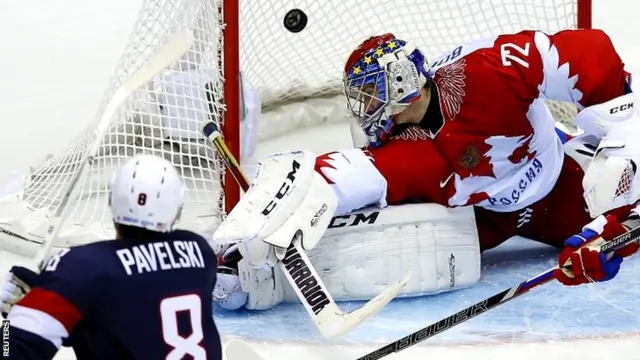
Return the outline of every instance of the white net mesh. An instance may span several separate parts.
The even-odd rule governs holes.
[[[344,109],[340,83],[343,63],[352,48],[368,36],[391,31],[397,36],[413,42],[431,58],[475,38],[528,29],[539,29],[552,32],[577,26],[578,0],[430,0],[390,0],[372,3],[352,0],[240,0],[240,65],[246,88],[259,89],[263,114],[284,105],[321,98],[335,98]],[[238,102],[238,95],[222,93],[221,53],[223,0],[143,0],[137,23],[102,102],[102,110],[119,86],[152,54],[163,45],[168,36],[186,28],[193,32],[196,44],[181,60],[134,94],[118,109],[108,135],[102,139],[99,155],[79,183],[78,200],[72,202],[71,216],[57,243],[61,246],[87,242],[113,235],[106,199],[107,181],[113,169],[129,156],[141,152],[157,154],[171,160],[181,172],[190,191],[180,226],[197,230],[213,227],[223,214],[222,207],[224,192],[221,183],[223,168],[212,150],[198,134],[198,124],[207,117],[221,121],[222,99]],[[56,208],[80,160],[91,142],[94,123],[69,147],[35,167],[15,194],[0,200],[0,229],[30,240],[39,241],[44,235],[49,222],[45,215]],[[303,10],[308,16],[308,25],[298,33],[289,32],[283,25],[285,14],[295,8]],[[561,105],[554,108],[565,118],[571,117],[572,109]],[[225,39],[225,47],[239,45],[232,39]]]
[[[251,1],[241,1],[241,40],[240,45],[242,70],[249,87],[260,89],[265,103],[340,91],[340,78],[344,62],[352,49],[369,36],[389,32],[416,45],[429,58],[451,50],[457,46],[474,39],[527,29],[537,29],[552,32],[577,26],[577,0],[433,0],[429,1],[411,0],[393,0],[371,3],[352,0],[329,0],[325,1],[305,0]],[[303,10],[309,17],[308,25],[301,32],[293,33],[285,29],[283,22],[286,12],[295,8]]]

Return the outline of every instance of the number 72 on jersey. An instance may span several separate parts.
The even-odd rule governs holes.
[[[505,66],[511,66],[515,62],[526,68],[529,68],[529,63],[525,59],[529,56],[530,48],[530,43],[527,42],[524,46],[524,48],[517,45],[513,43],[506,43],[501,45],[500,49],[502,64]]]

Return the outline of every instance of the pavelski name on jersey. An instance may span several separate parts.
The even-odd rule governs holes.
[[[205,264],[201,249],[196,241],[179,241],[167,242],[160,242],[137,245],[130,248],[119,249],[116,252],[127,274],[131,275],[135,273],[139,274],[147,272],[161,271],[184,268],[204,268]]]

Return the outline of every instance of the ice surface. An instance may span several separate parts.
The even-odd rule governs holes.
[[[101,94],[130,29],[138,2],[131,0],[103,0],[99,1],[65,0],[65,6],[45,0],[23,0],[4,7],[0,14],[0,67],[4,70],[0,87],[0,127],[5,135],[0,143],[0,179],[11,171],[32,164],[46,152],[55,151],[77,134],[93,116]],[[633,360],[640,359],[640,310],[638,306],[640,262],[640,256],[625,260],[620,275],[611,282],[575,288],[567,288],[551,283],[468,322],[387,359],[476,359],[481,360],[520,359]],[[246,338],[269,360],[281,359],[340,360],[353,359],[543,271],[553,265],[556,250],[524,239],[515,239],[483,255],[483,278],[476,287],[444,295],[394,301],[383,311],[343,338],[331,341],[320,338],[301,306],[285,305],[269,311],[232,313],[216,309],[214,316],[225,338],[238,337]],[[607,30],[631,72],[640,72],[640,47],[637,40],[639,4],[632,0],[594,0],[595,26]],[[333,125],[321,131],[310,130],[287,137],[320,151],[325,150],[335,141],[347,142],[346,127]],[[24,263],[26,259],[10,253],[0,253],[0,271],[4,272],[14,263]],[[261,145],[260,153],[269,152],[290,146],[288,138]],[[66,349],[56,359],[73,359],[73,355]],[[346,310],[355,307],[357,303],[340,304]]]
[[[543,286],[521,297],[424,342],[422,346],[456,347],[481,345],[485,348],[490,345],[543,344],[552,342],[594,338],[627,337],[640,330],[640,312],[637,306],[640,289],[640,280],[637,275],[640,271],[640,257],[626,260],[618,278],[608,283],[569,288],[554,282]],[[335,345],[350,345],[375,344],[380,346],[399,338],[439,320],[554,266],[557,250],[522,238],[516,238],[483,255],[483,276],[479,284],[471,288],[441,295],[394,301],[378,314],[351,333],[340,339],[331,341],[322,338],[308,320],[305,310],[299,305],[283,305],[269,311],[235,313],[216,308],[215,317],[222,333],[251,338],[256,341],[273,342],[288,341],[321,343]],[[360,305],[356,302],[342,303],[341,309],[348,310]]]

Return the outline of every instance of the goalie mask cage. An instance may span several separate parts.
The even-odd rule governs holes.
[[[127,158],[138,153],[156,154],[172,161],[182,175],[188,190],[186,202],[178,227],[210,234],[239,198],[240,192],[232,177],[226,174],[221,161],[199,133],[199,123],[207,118],[217,121],[232,152],[238,156],[241,138],[240,68],[244,88],[259,90],[262,106],[260,138],[288,132],[301,123],[296,118],[296,106],[330,108],[330,112],[310,112],[318,114],[311,124],[331,120],[346,121],[347,111],[341,87],[342,66],[351,50],[368,36],[388,32],[413,42],[430,58],[476,38],[529,29],[553,32],[567,28],[591,28],[591,0],[390,0],[379,2],[359,2],[355,0],[142,0],[137,20],[93,122],[87,119],[87,127],[70,146],[28,168],[19,179],[11,179],[11,192],[0,200],[0,244],[10,250],[29,254],[45,236],[50,220],[85,152],[94,141],[101,141],[98,155],[78,183],[70,204],[69,218],[54,245],[64,247],[114,237],[108,201],[108,182],[113,170]],[[130,96],[115,112],[106,136],[96,139],[92,131],[112,96],[128,77],[162,46],[169,36],[186,29],[192,32],[195,41],[191,49],[172,65]],[[295,34],[284,27],[285,14],[296,7],[308,15],[306,27]],[[560,104],[553,111],[568,120],[575,109]],[[279,116],[269,118],[269,114],[283,108],[293,117]]]

